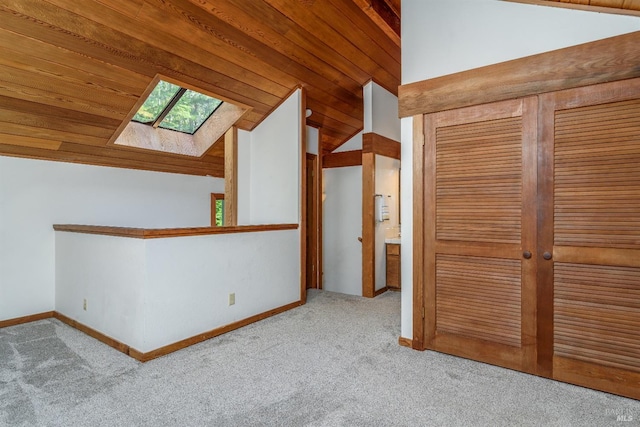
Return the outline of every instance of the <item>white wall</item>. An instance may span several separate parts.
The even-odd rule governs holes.
[[[251,210],[250,174],[251,166],[251,133],[247,131],[238,130],[238,148],[237,195],[237,219],[238,225],[248,225],[252,223],[250,218]]]
[[[363,132],[359,132],[346,142],[333,151],[334,153],[341,152],[358,150],[362,150],[363,144],[362,136]]]
[[[364,111],[364,133],[372,132],[386,137],[399,142],[401,137],[400,126],[400,121],[398,118],[398,98],[393,94],[374,82],[370,82],[363,87]]]
[[[410,83],[574,45],[612,36],[640,30],[640,18],[506,2],[495,0],[402,0],[402,84]],[[412,338],[412,251],[412,150],[411,119],[402,119],[402,126],[402,261],[402,337]]]
[[[62,232],[56,232],[55,243],[56,260],[55,283],[55,310],[112,338],[138,349],[144,344],[145,328],[144,316],[145,304],[144,294],[147,283],[147,269],[145,257],[145,240],[119,237]],[[84,299],[88,303],[84,311]]]
[[[316,128],[310,126],[306,126],[307,138],[307,145],[306,149],[307,153],[318,155],[320,143],[319,138],[319,130]]]
[[[362,295],[362,246],[358,239],[362,234],[362,166],[331,168],[323,170],[323,289],[331,291],[355,295]]]
[[[0,320],[9,319],[54,310],[55,249],[53,223],[70,223],[135,227],[186,227],[210,225],[210,192],[224,192],[224,181],[218,178],[202,177],[16,158],[0,157]]]
[[[239,165],[239,171],[249,172],[249,191],[250,195],[249,212],[249,224],[263,224],[298,223],[300,215],[300,175],[301,143],[300,139],[301,113],[301,91],[297,90],[273,112],[257,127],[250,134],[250,142],[249,167]],[[238,158],[239,163],[243,158]]]
[[[148,352],[161,347],[300,300],[300,255],[299,230],[276,231],[155,239],[147,240],[63,232],[56,232],[56,310],[73,319],[142,352]],[[228,306],[228,295],[235,292],[235,305]],[[83,309],[83,299],[87,299],[87,311]]]
[[[640,18],[636,17],[507,2],[496,0],[403,0],[402,27],[402,84],[423,80],[535,54],[640,30]]]
[[[403,118],[401,121],[401,130],[402,134],[401,145],[401,193],[400,197],[401,201],[401,286],[402,290],[401,301],[401,336],[412,339],[412,333],[413,273],[413,230],[412,226],[413,216],[413,122],[413,118]]]
[[[145,352],[300,300],[300,230],[285,230],[264,232],[147,240],[146,257],[148,280],[145,301],[145,315],[146,329],[144,346],[140,350]],[[228,293],[235,293],[235,305],[228,306]]]
[[[386,287],[386,261],[385,240],[387,237],[394,238],[398,236],[399,228],[399,184],[400,162],[401,161],[376,154],[375,159],[375,194],[382,194],[389,208],[389,220],[381,222],[376,222],[375,229],[375,290]]]

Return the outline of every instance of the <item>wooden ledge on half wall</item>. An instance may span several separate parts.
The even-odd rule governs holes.
[[[294,230],[298,228],[298,224],[279,224],[257,225],[230,226],[179,228],[153,229],[101,226],[70,224],[53,224],[54,231],[59,231],[89,234],[94,234],[123,237],[143,239],[165,238],[207,235],[271,231],[288,230]]]

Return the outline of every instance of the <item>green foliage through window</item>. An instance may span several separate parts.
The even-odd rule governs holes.
[[[187,90],[176,104],[160,124],[161,128],[169,129],[193,134],[210,116],[216,109],[220,105],[222,101],[210,97],[190,90]]]
[[[156,86],[132,120],[166,129],[192,134],[209,118],[222,103],[222,101],[194,91],[183,89],[179,86],[161,80]]]
[[[153,123],[160,115],[180,89],[180,87],[178,86],[161,80],[156,86],[135,115],[132,120],[143,123]]]
[[[216,225],[219,226],[223,226],[224,224],[224,201],[223,199],[220,199],[216,200]]]

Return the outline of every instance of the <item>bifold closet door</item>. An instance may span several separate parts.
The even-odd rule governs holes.
[[[533,373],[536,362],[536,290],[536,182],[537,97],[522,99],[425,115],[424,182],[425,266],[425,342],[426,348]]]
[[[640,399],[640,80],[628,80],[540,96],[541,152],[540,176],[546,177],[541,186],[539,255],[544,256],[540,262],[540,328],[539,332],[541,368],[548,373],[551,369],[554,378]]]

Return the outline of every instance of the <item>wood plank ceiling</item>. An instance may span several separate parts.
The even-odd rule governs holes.
[[[0,4],[0,154],[36,158],[203,175],[224,176],[222,144],[217,144],[201,159],[108,145],[108,141],[155,75],[159,73],[250,106],[252,110],[237,125],[242,129],[251,130],[297,87],[307,88],[307,107],[314,111],[307,123],[322,129],[322,150],[331,151],[363,128],[362,86],[371,79],[396,95],[400,79],[399,0],[3,0]]]

